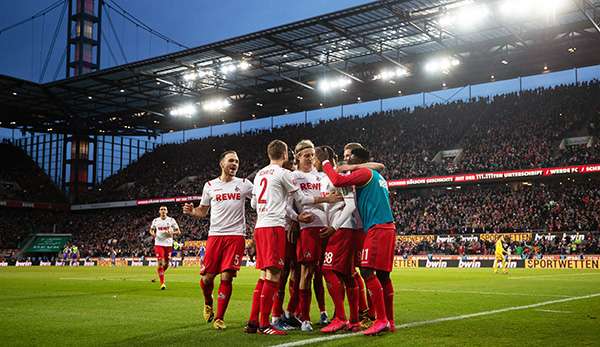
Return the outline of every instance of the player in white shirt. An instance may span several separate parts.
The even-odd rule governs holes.
[[[173,218],[167,216],[168,210],[166,206],[160,206],[159,211],[159,217],[153,220],[149,232],[154,238],[154,247],[157,259],[157,270],[159,277],[162,291],[166,289],[165,280],[165,272],[169,266],[169,259],[172,251],[173,243],[173,236],[181,234],[181,232],[177,223]]]
[[[286,236],[285,232],[287,199],[290,194],[301,205],[340,201],[340,197],[335,195],[327,196],[310,197],[303,194],[293,181],[290,172],[282,168],[283,163],[288,160],[288,147],[283,141],[275,140],[268,145],[267,151],[270,161],[270,165],[258,171],[254,180],[254,189],[252,201],[252,205],[257,211],[257,220],[254,235],[256,246],[256,267],[261,270],[261,275],[254,290],[251,313],[246,332],[273,335],[285,335],[285,332],[270,326],[269,318],[272,308],[273,298],[279,287],[280,275],[284,262],[286,243]],[[297,218],[301,221],[306,222],[310,221],[310,214],[302,213]]]
[[[313,331],[310,317],[310,307],[312,295],[311,286],[312,281],[320,312],[320,325],[329,324],[325,306],[323,280],[320,265],[327,238],[320,238],[320,230],[329,225],[328,221],[325,204],[313,205],[297,206],[298,211],[312,214],[314,218],[310,223],[300,223],[300,233],[298,238],[296,251],[297,260],[301,265],[301,271],[299,287],[300,300],[299,305],[303,331]],[[314,144],[309,140],[302,140],[296,145],[295,150],[298,167],[292,174],[296,184],[305,195],[316,197],[326,195],[329,190],[333,188],[326,174],[317,171],[314,166]]]
[[[206,182],[203,189],[202,198],[199,206],[195,207],[190,203],[184,205],[183,212],[194,217],[203,218],[207,216],[210,209],[210,225],[205,257],[200,270],[201,277],[200,284],[205,298],[204,317],[207,322],[214,320],[213,327],[218,330],[225,329],[224,316],[231,296],[233,279],[240,267],[245,247],[246,226],[245,213],[245,202],[252,197],[253,184],[249,180],[236,177],[239,166],[239,159],[235,151],[225,151],[220,157],[221,176]],[[218,273],[221,278],[218,293],[218,301],[216,317],[213,308],[213,298],[214,278]]]

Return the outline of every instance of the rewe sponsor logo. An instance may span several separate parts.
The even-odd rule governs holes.
[[[312,183],[308,182],[310,183],[300,183],[300,189],[304,191],[307,190],[315,190],[320,191],[321,189],[321,183]]]
[[[466,261],[460,260],[459,263],[458,267],[461,268],[481,268],[481,262],[477,261]]]
[[[448,265],[446,261],[441,261],[443,260],[437,261],[431,261],[427,260],[426,267],[429,268],[447,268]]]
[[[222,194],[216,194],[215,198],[217,202],[231,200],[241,200],[241,193],[224,193]]]

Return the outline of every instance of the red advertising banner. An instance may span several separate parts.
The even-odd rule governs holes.
[[[561,167],[544,168],[520,170],[465,174],[445,176],[439,176],[390,180],[388,182],[388,187],[403,187],[427,185],[446,184],[452,184],[469,183],[496,180],[533,177],[542,177],[569,174],[581,174],[600,173],[600,164],[591,164],[589,165],[584,165]]]
[[[146,205],[150,204],[167,203],[174,203],[182,202],[197,201],[201,200],[201,196],[197,195],[193,195],[195,196],[183,196],[167,198],[158,198],[152,199],[138,200],[136,201],[136,205]]]

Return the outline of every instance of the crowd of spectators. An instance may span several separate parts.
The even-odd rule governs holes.
[[[240,176],[246,176],[266,163],[265,146],[273,139],[283,139],[291,145],[304,138],[309,138],[318,144],[330,144],[340,153],[344,144],[351,141],[361,142],[373,153],[374,159],[386,163],[385,176],[391,179],[459,173],[530,168],[569,164],[596,163],[600,160],[600,145],[559,148],[563,138],[582,136],[597,136],[600,113],[600,83],[596,82],[528,91],[497,96],[422,107],[386,111],[362,117],[353,117],[312,124],[287,126],[270,130],[192,140],[182,144],[164,144],[104,181],[99,192],[86,197],[90,201],[198,194],[203,182],[218,174],[217,156],[225,150],[234,149],[239,153],[241,162]],[[459,158],[451,157],[440,160],[434,157],[439,151],[463,149]]]
[[[478,233],[536,230],[545,230],[553,232],[599,230],[600,224],[600,183],[597,178],[569,178],[561,181],[543,182],[520,182],[509,184],[496,184],[468,187],[446,187],[430,189],[397,190],[393,192],[392,206],[396,220],[397,229],[400,234],[424,234],[447,233],[453,234]]]

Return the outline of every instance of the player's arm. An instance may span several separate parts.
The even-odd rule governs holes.
[[[356,170],[362,168],[372,169],[381,172],[385,169],[385,165],[381,163],[373,162],[366,162],[368,163],[356,164],[346,164],[336,167],[336,171],[339,172],[355,171]]]
[[[200,203],[198,207],[194,207],[193,203],[188,203],[184,204],[183,209],[183,213],[198,218],[204,218],[208,215],[210,206],[211,198],[211,189],[210,182],[206,182],[203,188],[202,195]]]
[[[204,218],[208,215],[210,207],[209,205],[199,205],[198,207],[194,207],[193,203],[185,203],[183,207],[183,213],[197,218]]]
[[[171,234],[173,236],[182,234],[181,233],[181,231],[177,224],[176,223],[172,226],[172,230],[173,230]]]
[[[315,204],[328,203],[333,203],[344,200],[340,194],[329,194],[326,196],[310,196],[302,192],[299,188],[294,182],[292,178],[290,173],[286,172],[281,177],[281,182],[283,186],[288,192],[295,202],[300,206],[311,205]]]
[[[149,230],[150,235],[154,238],[156,235],[156,227],[154,223],[155,222],[153,222]]]
[[[330,224],[335,230],[339,229],[344,222],[345,221],[351,218],[356,208],[355,198],[353,194],[348,194],[344,196],[345,206],[335,219]]]
[[[333,185],[337,187],[358,186],[362,186],[368,183],[372,177],[372,171],[366,168],[360,168],[354,171],[347,175],[340,175],[333,167],[329,160],[325,160],[323,163],[323,170],[327,175]]]

